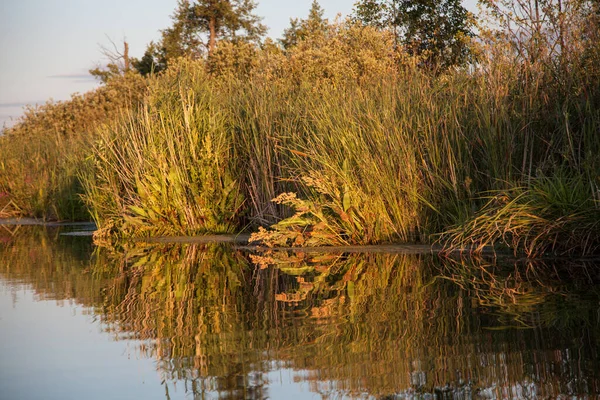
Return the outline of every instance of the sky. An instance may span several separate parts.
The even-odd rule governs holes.
[[[100,46],[110,47],[111,41],[119,43],[126,39],[130,46],[130,56],[140,58],[149,42],[160,38],[160,30],[169,27],[171,23],[170,17],[177,4],[175,0],[0,0],[0,127],[14,123],[14,118],[22,114],[24,105],[42,104],[49,99],[58,100],[68,99],[73,92],[83,93],[99,85],[88,72],[100,63],[105,64]],[[279,38],[292,17],[306,17],[312,0],[258,0],[257,15],[263,17],[263,23],[269,27],[268,37]],[[350,14],[355,0],[319,0],[326,17],[332,19],[339,13],[343,16]]]

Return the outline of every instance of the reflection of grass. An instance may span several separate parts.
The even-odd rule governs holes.
[[[106,321],[119,337],[133,337],[144,340],[152,340],[152,346],[147,350],[161,360],[176,359],[177,363],[166,363],[169,367],[165,372],[169,379],[190,375],[191,370],[202,376],[222,377],[227,375],[231,366],[227,360],[239,353],[238,341],[232,328],[238,326],[237,315],[246,308],[239,293],[248,270],[246,260],[239,254],[233,253],[221,246],[183,246],[160,246],[149,251],[142,251],[137,254],[128,252],[126,263],[115,278],[114,284],[107,288],[105,315]],[[223,337],[223,342],[214,340]]]
[[[476,296],[481,306],[497,310],[506,324],[524,327],[559,327],[565,329],[575,329],[583,323],[595,319],[594,314],[597,310],[597,305],[592,301],[581,301],[585,299],[600,297],[600,288],[593,278],[597,265],[592,262],[564,262],[558,269],[555,262],[533,261],[512,261],[512,266],[505,260],[500,268],[495,261],[475,258],[457,259],[448,258],[444,264],[444,276]]]
[[[293,275],[299,284],[284,293],[285,306],[297,312],[302,310],[314,320],[318,335],[303,347],[290,350],[296,366],[319,372],[312,379],[346,383],[349,392],[358,393],[366,386],[370,392],[390,393],[396,388],[411,388],[418,391],[453,383],[448,390],[453,393],[459,393],[460,379],[473,382],[473,392],[477,387],[485,388],[494,383],[500,385],[498,368],[506,370],[504,378],[515,384],[530,376],[526,365],[539,363],[530,359],[531,353],[508,351],[509,346],[530,341],[537,335],[542,334],[541,327],[549,327],[543,319],[532,321],[533,329],[521,331],[510,330],[482,332],[480,328],[501,326],[505,323],[488,317],[480,318],[473,310],[482,306],[498,308],[500,315],[511,317],[518,315],[525,320],[537,307],[530,303],[519,309],[503,309],[494,304],[476,302],[471,304],[470,287],[460,290],[447,280],[436,279],[437,263],[430,257],[387,255],[348,256],[336,258],[274,252],[266,256],[253,257],[263,267],[267,264]],[[587,302],[588,311],[584,318],[565,321],[566,332],[582,331],[581,320],[597,324],[597,319],[589,313],[596,303]],[[561,354],[562,361],[575,371],[577,367],[567,354]],[[559,286],[552,287],[552,277],[545,282],[544,289],[558,291],[565,289]],[[550,373],[545,378],[558,381],[557,387],[563,387],[560,378]],[[581,306],[575,301],[561,308],[566,309]],[[495,292],[481,290],[480,295],[494,296]],[[552,304],[541,311],[549,311],[558,304]],[[550,362],[547,354],[539,354],[546,362]],[[365,373],[365,363],[370,363],[369,373]],[[536,287],[536,280],[529,285]],[[315,357],[306,357],[307,352]]]
[[[539,363],[532,356],[553,364],[556,354],[539,350],[534,354],[524,351],[541,329],[490,331],[484,334],[481,328],[499,326],[493,317],[480,318],[474,311],[481,303],[472,304],[467,289],[459,289],[452,281],[436,279],[437,265],[432,257],[396,255],[360,255],[336,256],[324,254],[275,253],[252,256],[256,270],[240,255],[235,256],[216,247],[205,248],[164,246],[130,259],[122,281],[128,285],[117,292],[110,313],[116,325],[140,338],[154,340],[149,353],[163,360],[164,373],[170,378],[187,376],[201,387],[233,394],[242,389],[230,373],[243,376],[248,385],[250,370],[262,375],[269,370],[265,356],[306,372],[298,374],[315,390],[329,383],[351,396],[364,392],[380,395],[393,393],[400,388],[426,392],[453,382],[453,391],[463,381],[488,390],[494,385],[499,392],[503,382],[523,383],[527,378],[539,382],[541,378],[531,376],[526,365]],[[558,381],[556,394],[563,388],[562,375],[549,371],[543,378]],[[561,351],[560,358],[574,374],[580,374],[567,354]],[[243,265],[230,270],[231,263],[241,261]],[[519,342],[517,350],[507,350]],[[544,345],[552,347],[552,338]],[[177,358],[177,363],[166,362]]]
[[[421,395],[447,386],[448,394],[471,387],[473,394],[480,388],[500,397],[501,392],[529,380],[538,384],[539,396],[551,396],[568,392],[567,384],[574,384],[572,393],[585,393],[600,385],[598,371],[598,315],[591,315],[596,302],[576,302],[583,287],[599,298],[590,283],[569,283],[562,277],[551,274],[551,268],[531,267],[519,277],[496,274],[497,284],[490,285],[491,265],[455,262],[444,267],[451,280],[438,278],[440,265],[434,257],[391,254],[336,255],[275,252],[248,257],[223,245],[160,245],[128,250],[123,255],[99,250],[88,263],[89,250],[79,258],[42,231],[24,233],[0,246],[0,257],[11,265],[3,270],[3,277],[19,276],[41,290],[57,290],[56,297],[69,295],[59,287],[61,282],[74,286],[74,296],[87,305],[95,305],[106,330],[118,339],[131,338],[140,339],[139,352],[155,359],[165,381],[184,380],[197,395],[217,390],[223,398],[255,398],[269,395],[265,374],[273,368],[273,362],[295,370],[296,379],[307,382],[312,391],[344,393],[355,398],[366,392],[379,397],[403,391]],[[486,330],[511,324],[524,321],[530,329]],[[555,321],[549,319],[553,309],[560,313]],[[494,313],[479,314],[483,306]],[[481,278],[471,270],[475,266],[481,271]]]
[[[80,238],[67,238],[59,236],[59,232],[57,228],[31,227],[23,226],[13,230],[3,229],[0,233],[0,277],[9,281],[32,285],[37,294],[43,299],[68,300],[72,299],[86,306],[95,306],[102,303],[101,289],[104,283],[105,275],[91,276],[90,271],[90,257],[92,250],[88,240]]]

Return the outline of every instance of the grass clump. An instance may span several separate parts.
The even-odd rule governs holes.
[[[93,164],[83,178],[86,191],[85,200],[101,230],[95,234],[100,237],[108,234],[129,235],[184,235],[212,232],[222,233],[235,231],[244,199],[239,189],[240,183],[233,174],[234,166],[230,135],[226,129],[223,113],[215,109],[209,90],[202,90],[204,76],[201,69],[196,69],[196,74],[182,78],[176,67],[162,80],[154,83],[143,107],[112,126],[101,130],[91,160]],[[167,87],[163,85],[175,83],[176,87]]]
[[[514,187],[495,193],[488,197],[488,201],[474,217],[464,224],[446,232],[447,237],[446,244],[447,248],[473,248],[477,251],[496,245],[504,245],[518,252],[523,252],[529,256],[539,256],[549,252],[557,254],[592,254],[598,251],[600,244],[598,240],[600,236],[600,201],[598,188],[591,185],[580,176],[570,176],[562,171],[552,176],[533,178],[527,187]]]

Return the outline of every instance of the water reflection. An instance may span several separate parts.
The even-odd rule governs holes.
[[[600,394],[600,345],[598,265],[577,262],[565,269],[549,262],[532,264],[513,261],[500,267],[488,260],[440,260],[432,256],[375,254],[349,255],[313,254],[249,254],[221,245],[163,245],[132,249],[120,254],[95,250],[82,238],[65,238],[37,228],[10,237],[0,244],[1,278],[7,281],[29,283],[43,298],[72,299],[91,308],[102,321],[103,331],[119,340],[137,339],[139,355],[155,359],[168,396],[174,382],[179,382],[196,397],[243,398],[279,398],[273,371],[292,371],[293,378],[324,398],[343,397],[468,399],[473,398],[543,398],[563,396],[592,397]]]

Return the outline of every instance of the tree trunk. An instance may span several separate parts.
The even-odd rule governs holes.
[[[124,51],[123,55],[124,65],[124,71],[127,72],[130,70],[130,66],[129,49],[129,45],[127,41],[124,41]]]
[[[209,56],[213,53],[216,43],[216,20],[214,16],[210,18],[209,23],[209,37],[208,52]]]

